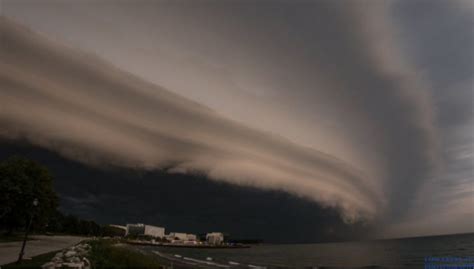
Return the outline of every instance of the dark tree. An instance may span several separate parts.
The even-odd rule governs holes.
[[[41,227],[46,225],[50,216],[54,214],[58,205],[58,198],[53,188],[53,182],[52,177],[46,168],[34,161],[22,157],[14,156],[0,162],[0,226],[10,233],[16,229],[22,229],[31,215],[34,214],[35,227]],[[38,206],[33,207],[33,199],[38,199]]]
[[[125,230],[115,227],[107,225],[105,226],[104,226],[102,230],[103,236],[108,236],[112,237],[119,236],[125,236]]]

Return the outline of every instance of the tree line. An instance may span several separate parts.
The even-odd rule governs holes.
[[[14,156],[0,162],[0,231],[4,234],[10,234],[24,230],[31,218],[32,221],[31,230],[37,233],[56,233],[79,235],[97,236],[104,235],[109,235],[108,228],[100,225],[93,221],[80,219],[72,215],[65,215],[58,210],[59,202],[59,198],[53,187],[53,178],[47,168],[40,164],[32,160],[18,156]]]

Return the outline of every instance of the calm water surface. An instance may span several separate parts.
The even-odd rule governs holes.
[[[248,249],[189,249],[173,248],[143,247],[148,251],[158,251],[162,253],[195,259],[204,260],[208,257],[222,264],[237,262],[240,266],[257,265],[269,268],[291,268],[318,267],[347,268],[361,268],[365,267],[376,268],[423,268],[425,257],[474,257],[474,234],[459,235],[442,236],[376,241],[312,244],[258,245]]]

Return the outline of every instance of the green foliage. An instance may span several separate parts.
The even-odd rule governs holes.
[[[119,245],[117,240],[93,240],[86,242],[92,246],[88,256],[94,269],[105,268],[165,268],[159,265],[159,261],[155,256],[144,254],[135,249],[129,248],[124,245]],[[34,257],[30,260],[24,260],[19,264],[13,263],[1,266],[1,268],[40,268],[44,263],[49,262],[58,251],[54,251]]]
[[[93,268],[163,268],[158,264],[158,260],[153,256],[144,254],[134,249],[129,248],[124,245],[118,245],[114,240],[96,240],[94,241],[90,241],[91,249],[89,256]]]
[[[105,236],[114,237],[119,236],[121,237],[125,235],[125,230],[119,228],[106,225],[102,229],[102,235]]]
[[[31,230],[36,232],[65,233],[66,234],[97,236],[102,234],[102,227],[93,221],[82,220],[72,215],[64,215],[57,210],[58,202],[58,197],[53,188],[53,178],[45,167],[31,160],[22,157],[14,156],[0,162],[0,230],[5,230],[10,235],[16,230],[24,229],[31,216],[34,216],[33,223]],[[33,206],[33,199],[38,199],[38,206]]]
[[[35,223],[38,226],[44,226],[48,221],[49,217],[54,213],[58,203],[58,198],[53,188],[53,181],[52,177],[46,168],[39,164],[31,160],[24,158],[15,156],[0,162],[0,226],[10,232],[19,227],[25,227],[30,216],[34,213]],[[38,199],[38,206],[33,206],[33,199]]]
[[[76,235],[101,236],[103,232],[101,226],[93,221],[85,220],[80,219],[72,215],[64,215],[60,212],[56,211],[51,217],[47,227],[45,230],[46,232],[55,233],[62,233]]]

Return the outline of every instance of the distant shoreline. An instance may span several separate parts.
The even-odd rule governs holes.
[[[185,244],[163,243],[155,243],[143,241],[134,241],[126,240],[128,241],[124,241],[124,243],[132,245],[151,246],[161,247],[178,248],[189,248],[210,249],[236,249],[249,248],[252,246],[248,245],[239,244],[229,245],[220,245],[198,244]]]

